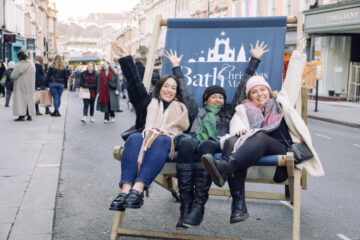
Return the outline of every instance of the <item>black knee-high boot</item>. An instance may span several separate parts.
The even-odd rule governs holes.
[[[183,225],[183,221],[184,217],[186,217],[189,212],[191,208],[191,204],[193,200],[194,192],[194,164],[192,163],[179,163],[176,165],[178,181],[178,185],[180,196],[180,217],[176,225],[176,229],[180,230],[181,229],[187,228],[187,227]]]
[[[191,207],[190,211],[183,219],[183,225],[190,227],[200,225],[203,219],[204,213],[204,207],[207,201],[209,196],[208,192],[212,182],[209,172],[206,170],[201,162],[194,163],[194,183],[195,187],[194,198]]]
[[[243,221],[249,217],[247,210],[245,199],[245,187],[246,171],[248,170],[240,170],[242,171],[235,172],[232,176],[228,178],[228,183],[230,190],[231,195],[233,200],[232,201],[230,223],[234,223]]]

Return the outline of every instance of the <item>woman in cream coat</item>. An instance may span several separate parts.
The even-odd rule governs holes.
[[[35,87],[35,67],[34,63],[28,59],[27,55],[21,50],[17,55],[19,61],[16,65],[11,75],[11,79],[14,81],[13,98],[13,115],[19,116],[15,121],[25,121],[25,115],[27,116],[26,120],[31,121],[32,117],[31,116],[35,115],[35,103],[34,99]]]
[[[213,182],[220,187],[224,185],[225,181],[233,174],[239,174],[239,179],[238,190],[241,196],[236,205],[233,199],[231,223],[242,221],[249,217],[246,207],[245,200],[245,181],[247,169],[256,164],[264,155],[285,154],[288,150],[288,145],[295,143],[305,143],[313,154],[313,158],[296,165],[297,168],[304,168],[312,176],[322,176],[324,173],[320,160],[313,146],[309,130],[301,117],[294,108],[301,86],[302,73],[306,62],[306,54],[302,53],[305,47],[305,40],[299,40],[296,50],[293,52],[287,72],[285,81],[279,93],[271,92],[271,89],[267,82],[261,77],[255,76],[249,79],[246,85],[246,93],[247,99],[241,104],[236,107],[236,111],[230,123],[230,137],[235,136],[241,137],[235,142],[234,151],[226,160],[228,161],[215,160],[212,155],[203,155],[202,161],[211,175]]]

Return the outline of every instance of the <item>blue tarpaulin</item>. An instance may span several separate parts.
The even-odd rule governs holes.
[[[250,48],[250,42],[255,47],[256,41],[265,41],[270,51],[263,56],[255,75],[262,75],[269,83],[273,90],[280,90],[281,86],[283,58],[285,42],[286,26],[286,17],[259,17],[257,18],[238,18],[204,19],[168,19],[165,51],[171,49],[177,51],[178,55],[184,55],[181,63],[181,67],[188,85],[188,86],[201,107],[202,103],[201,98],[205,88],[212,85],[219,85],[225,88],[228,96],[227,102],[231,102],[237,86],[238,86],[251,57]],[[165,57],[162,69],[162,74],[171,74],[171,64]]]

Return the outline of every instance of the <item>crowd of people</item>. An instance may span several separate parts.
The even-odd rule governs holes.
[[[50,111],[50,106],[45,106],[45,114],[55,117],[61,117],[60,111],[61,99],[63,91],[69,87],[69,90],[77,91],[81,88],[89,93],[87,97],[83,97],[83,114],[81,121],[85,123],[87,120],[88,112],[90,112],[90,122],[95,122],[94,112],[95,108],[104,113],[104,123],[115,122],[115,112],[123,112],[120,108],[120,96],[126,99],[126,89],[125,80],[122,75],[121,71],[117,70],[107,61],[103,62],[98,72],[96,70],[96,65],[92,62],[88,63],[85,70],[81,71],[79,66],[72,74],[60,55],[56,55],[52,62],[48,65],[45,64],[43,56],[38,55],[32,60],[21,50],[17,55],[18,59],[18,63],[10,61],[7,68],[5,63],[0,60],[0,80],[3,79],[3,84],[0,84],[0,93],[5,99],[5,107],[10,107],[10,100],[12,95],[12,103],[13,115],[18,116],[14,121],[32,121],[34,115],[43,115],[40,109],[38,100],[35,103],[35,91],[49,91],[51,95],[52,101],[53,111]]]
[[[262,55],[269,51],[266,44],[257,42],[255,47],[250,44],[252,57],[230,104],[226,103],[227,96],[225,88],[216,85],[207,87],[202,95],[203,106],[198,105],[187,86],[185,79],[180,67],[182,56],[178,56],[177,52],[171,50],[164,56],[171,62],[173,75],[163,76],[155,85],[152,94],[147,93],[132,56],[127,56],[119,59],[122,71],[127,80],[127,88],[129,99],[135,108],[136,124],[122,135],[126,141],[122,155],[120,180],[119,184],[120,192],[110,204],[110,210],[123,211],[127,208],[140,209],[144,203],[143,196],[168,159],[174,160],[174,152],[177,150],[176,165],[180,198],[180,215],[175,229],[183,229],[200,225],[203,219],[205,206],[209,196],[208,192],[212,182],[221,187],[228,182],[232,199],[230,223],[242,222],[249,217],[245,199],[245,181],[248,169],[256,164],[264,155],[284,155],[293,143],[304,143],[313,156],[298,164],[297,167],[306,169],[308,174],[315,176],[322,176],[324,172],[318,156],[312,144],[308,128],[294,107],[301,85],[301,78],[306,61],[305,40],[299,40],[291,58],[284,83],[280,92],[274,92],[262,76],[254,74],[260,62]],[[278,166],[273,177],[274,182],[283,182],[288,178],[286,168]],[[223,154],[219,160],[214,157],[217,153]]]

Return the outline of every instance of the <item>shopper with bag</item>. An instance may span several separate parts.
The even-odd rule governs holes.
[[[67,86],[68,74],[65,64],[62,59],[61,55],[56,55],[53,62],[51,64],[46,75],[45,82],[45,86],[49,88],[52,96],[53,97],[54,111],[51,115],[51,116],[55,116],[57,117],[61,116],[59,112],[59,108],[61,103],[61,97],[65,86]]]
[[[11,61],[8,64],[8,68],[6,72],[6,79],[5,84],[6,92],[5,107],[9,107],[10,100],[13,90],[13,80],[11,78],[11,74],[13,71],[15,66],[15,62]]]
[[[35,62],[34,60],[36,70],[35,87],[35,88],[38,92],[37,91],[36,95],[35,102],[36,115],[42,115],[39,110],[40,94],[41,94],[39,91],[43,90],[44,89],[45,79],[45,75],[44,68],[45,70],[44,64],[44,60],[43,56],[38,55],[36,56],[35,57]],[[50,112],[47,106],[46,110],[46,114],[50,114],[48,113]]]
[[[119,90],[118,84],[119,84],[117,71],[116,72],[107,60],[102,65],[102,67],[99,73],[99,97],[100,111],[104,113],[104,123],[108,123],[110,121],[115,123],[115,112],[119,107],[119,102],[117,96],[119,93],[118,88]]]
[[[35,84],[35,66],[32,61],[28,60],[28,56],[21,50],[17,55],[19,61],[20,62],[16,64],[11,76],[14,82],[14,89],[13,94],[14,92],[13,103],[13,115],[19,116],[15,121],[25,121],[25,115],[27,116],[26,120],[31,121],[32,117],[31,116],[35,115],[35,104],[34,100]]]
[[[84,71],[81,75],[80,88],[79,93],[79,97],[83,99],[84,106],[83,109],[83,116],[81,120],[81,121],[85,123],[87,119],[88,111],[90,105],[90,120],[91,122],[95,122],[94,111],[95,100],[97,92],[98,84],[98,76],[95,70],[95,65],[93,62],[89,62],[86,71]]]

